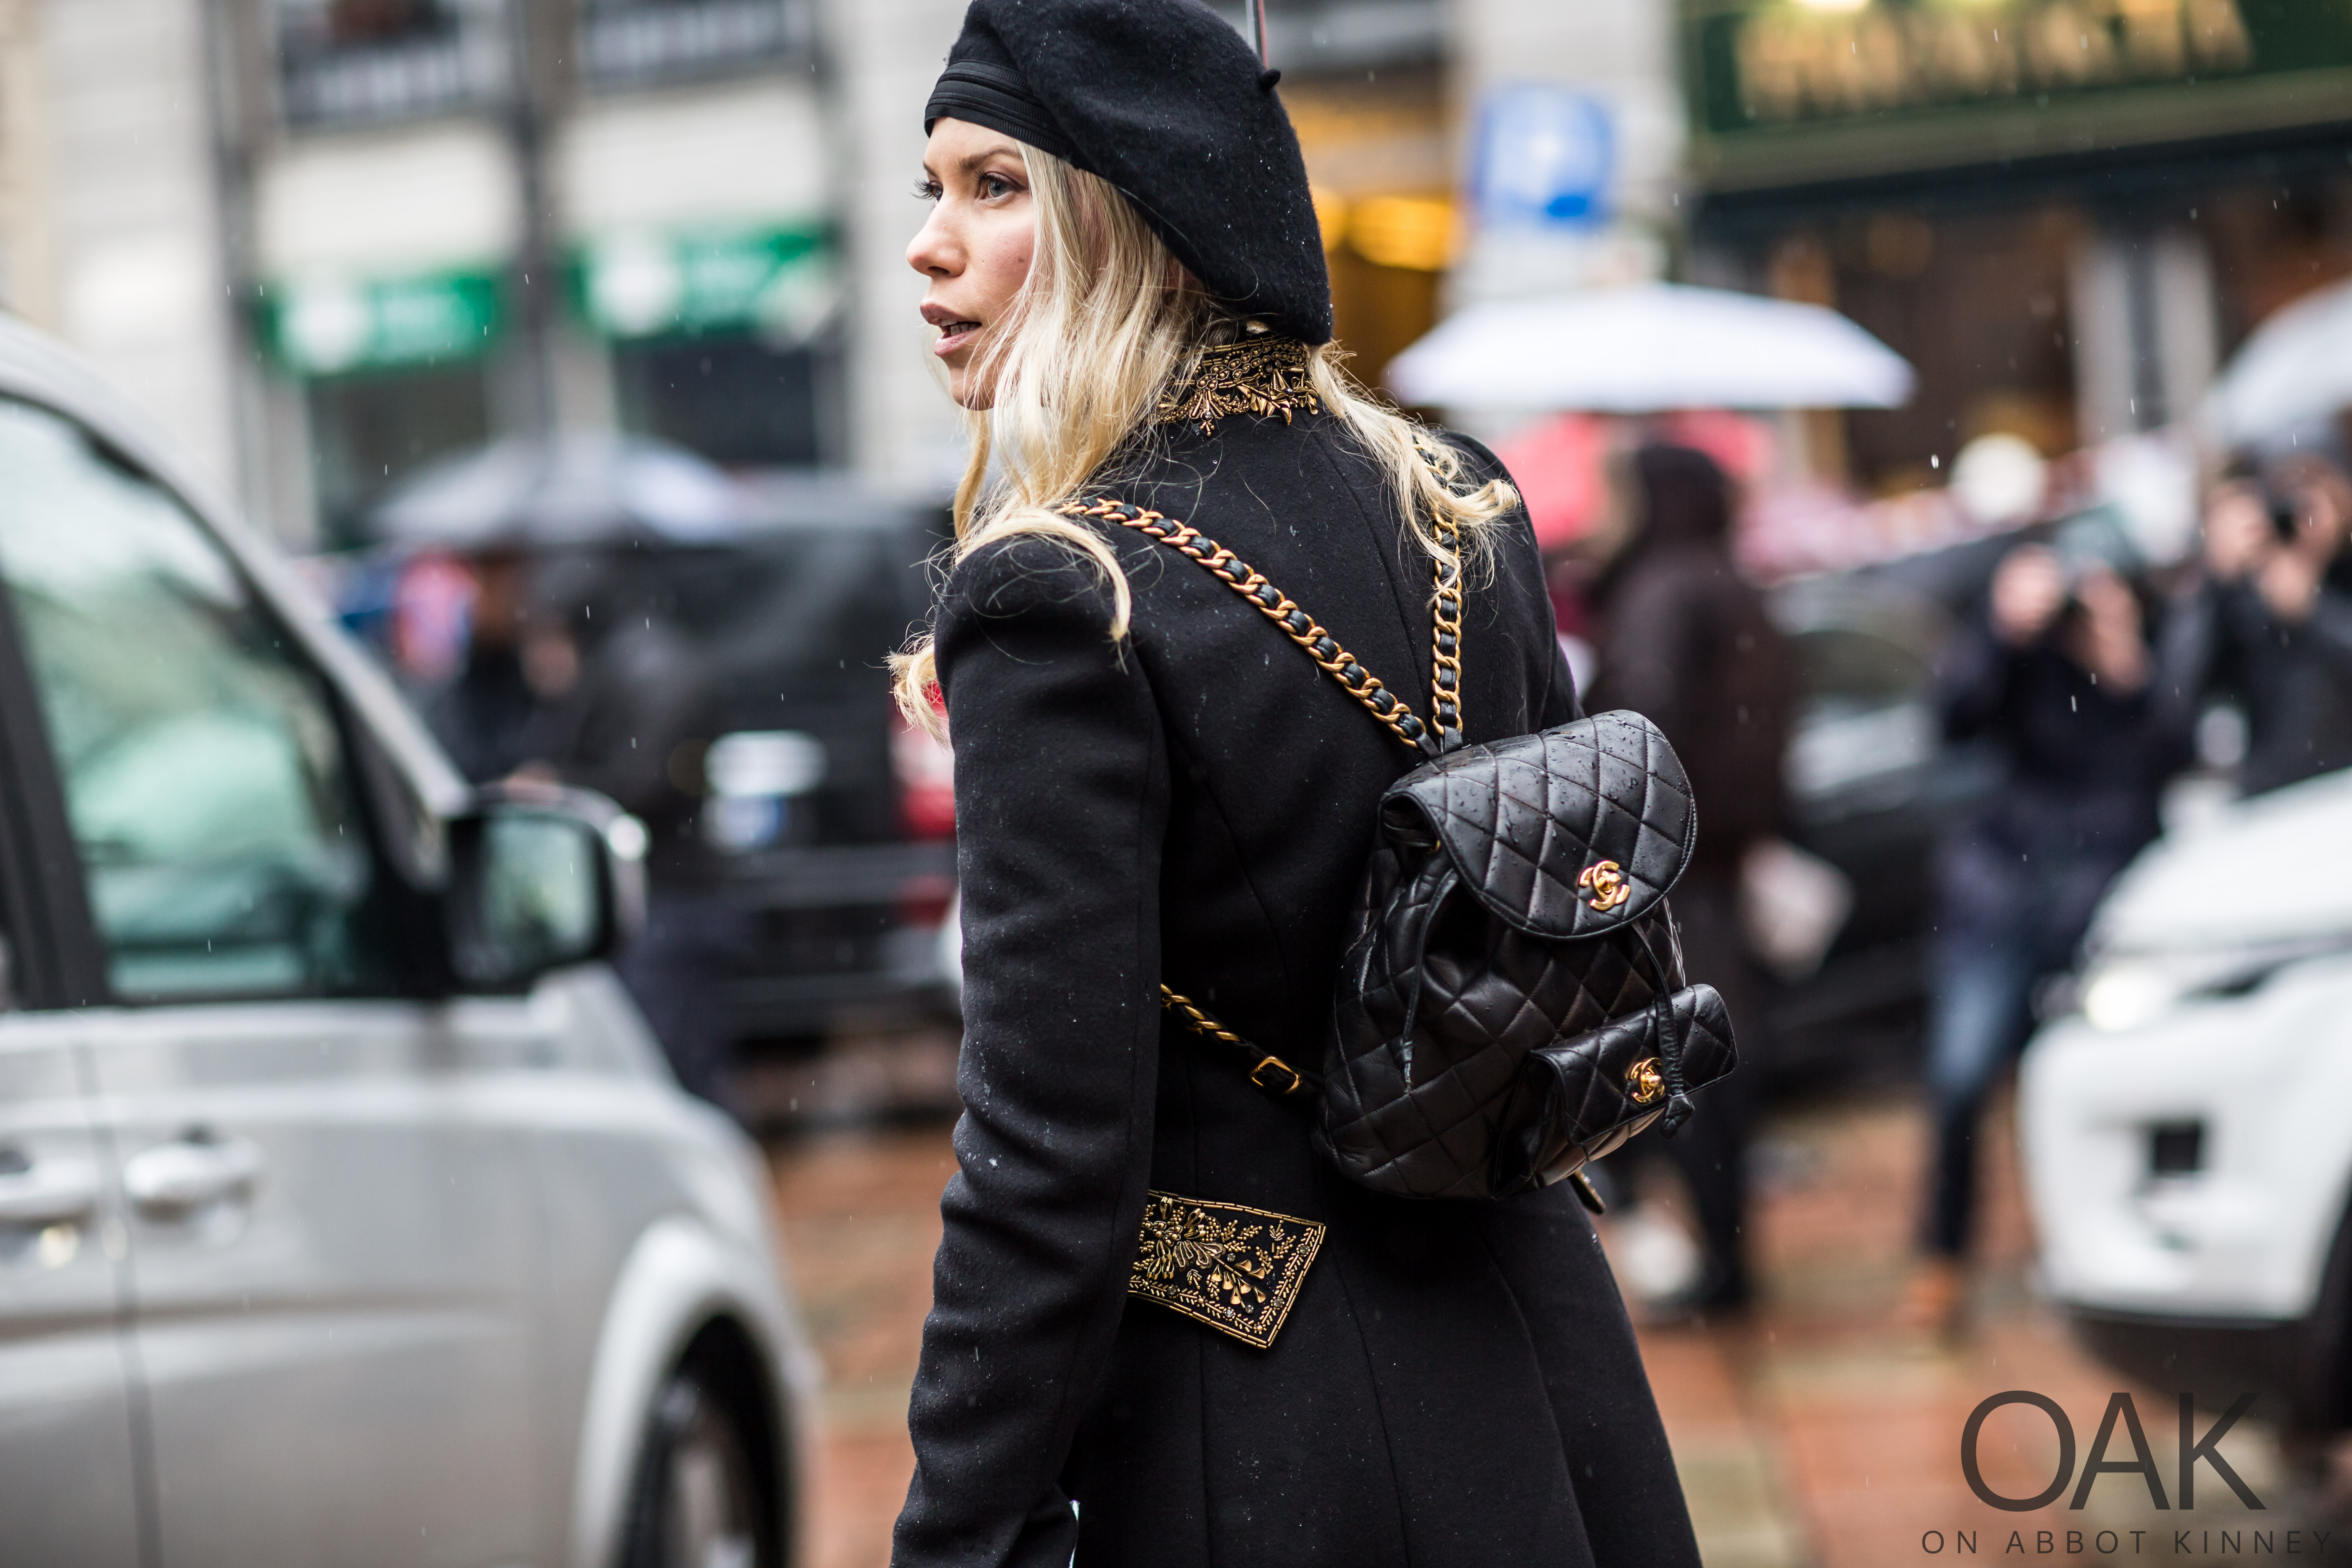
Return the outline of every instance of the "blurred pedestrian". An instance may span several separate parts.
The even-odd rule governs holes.
[[[957,1156],[909,1415],[917,1470],[894,1536],[896,1565],[1280,1562],[1301,1568],[1486,1568],[1497,1563],[1696,1564],[1696,1544],[1631,1328],[1586,1215],[1567,1184],[1498,1202],[1416,1203],[1355,1185],[1317,1153],[1282,1061],[1318,1061],[1378,802],[1414,759],[1398,733],[1293,647],[1259,603],[1137,530],[1065,509],[1108,493],[1195,528],[1278,583],[1419,715],[1437,713],[1435,663],[1459,657],[1458,723],[1475,742],[1576,717],[1527,517],[1485,448],[1412,426],[1340,377],[1322,247],[1298,146],[1266,71],[1231,26],[1200,0],[975,0],[926,112],[928,220],[909,248],[951,395],[976,416],[953,563],[929,637],[899,662],[901,710],[927,725],[935,673],[953,737],[965,992]],[[1442,630],[1431,588],[1456,538],[1473,563],[1459,631]],[[1253,1061],[1165,1007],[1164,984],[1269,1055]]]
[[[2304,452],[2265,468],[2249,460],[2233,465],[2209,494],[2202,539],[2203,579],[2180,606],[2173,633],[2186,678],[2200,691],[2231,696],[2243,707],[2247,746],[2238,772],[2242,789],[2254,795],[2352,764],[2352,485],[2340,466],[2318,453]]]
[[[746,918],[733,907],[721,882],[719,857],[702,833],[703,759],[719,723],[719,695],[708,661],[689,639],[631,596],[622,563],[583,557],[558,564],[541,593],[544,611],[527,643],[527,663],[540,684],[556,694],[531,735],[532,761],[564,784],[602,792],[636,816],[648,828],[646,913],[643,930],[614,963],[685,1089],[741,1118],[747,1113],[733,1076],[733,1041],[725,1005],[729,983],[742,973],[751,942]]]
[[[2094,530],[2011,550],[1996,567],[1984,611],[1959,633],[1938,674],[1937,695],[1946,738],[1990,743],[2007,763],[2005,780],[1947,837],[1936,863],[1927,1071],[1935,1143],[1923,1228],[1925,1255],[1899,1311],[1908,1325],[1949,1331],[1961,1324],[1978,1183],[1977,1131],[1990,1088],[2027,1040],[2038,983],[2069,966],[2100,899],[2115,876],[2158,831],[2158,797],[2165,780],[2188,763],[2190,710],[2178,669],[2158,668],[2140,597],[2119,569],[2125,564]]]
[[[525,672],[523,651],[530,599],[531,563],[526,553],[512,548],[492,548],[475,554],[467,562],[473,589],[465,645],[457,671],[425,702],[425,721],[463,775],[478,784],[505,778],[530,760],[531,731],[542,702]]]
[[[1694,858],[1672,897],[1691,980],[1714,984],[1729,1007],[1747,1068],[1712,1088],[1676,1138],[1637,1140],[1612,1165],[1664,1157],[1678,1169],[1690,1193],[1705,1247],[1699,1279],[1675,1298],[1651,1304],[1659,1315],[1737,1309],[1747,1303],[1745,1152],[1762,1035],[1762,981],[1741,934],[1738,889],[1748,851],[1784,827],[1783,763],[1793,702],[1793,667],[1786,640],[1769,620],[1760,594],[1740,575],[1731,554],[1732,491],[1728,478],[1710,457],[1693,448],[1653,443],[1633,453],[1625,471],[1630,541],[1598,584],[1599,673],[1588,700],[1593,710],[1631,709],[1652,719],[1675,747],[1700,805]]]

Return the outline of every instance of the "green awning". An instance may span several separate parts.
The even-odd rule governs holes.
[[[453,270],[385,278],[310,278],[268,285],[262,299],[265,340],[283,364],[300,374],[325,375],[352,371],[468,360],[483,355],[496,340],[503,322],[500,280],[489,271]]]
[[[576,247],[572,258],[572,297],[580,317],[597,331],[620,339],[747,330],[790,340],[806,337],[830,315],[837,291],[834,250],[825,231],[816,226],[749,226],[667,231],[634,231],[598,237]]]

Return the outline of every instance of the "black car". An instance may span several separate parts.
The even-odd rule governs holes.
[[[646,532],[588,549],[526,549],[543,594],[570,572],[596,584],[594,615],[642,618],[688,644],[710,689],[699,764],[670,777],[701,795],[691,824],[747,935],[725,997],[732,1033],[742,1047],[810,1044],[831,1036],[953,1021],[954,987],[941,959],[940,928],[954,895],[954,811],[948,750],[898,718],[887,660],[929,612],[931,561],[949,537],[945,509],[898,501],[844,478],[768,477],[751,479],[751,519],[718,538],[687,542]],[[409,551],[344,563],[345,620],[387,650],[394,639],[395,582],[423,558]]]
[[[1906,1077],[1916,1063],[1926,982],[1930,858],[1943,831],[1998,775],[1988,756],[1944,742],[1931,688],[1936,662],[1959,620],[1983,594],[1994,566],[2020,536],[2003,535],[1860,569],[1793,580],[1771,590],[1769,612],[1795,646],[1801,695],[1787,763],[1794,841],[1843,870],[1853,887],[1853,910],[1818,972],[1779,989],[1769,1016],[1776,1079]]]
[[[889,501],[847,480],[764,483],[761,523],[722,544],[645,548],[630,572],[645,614],[661,617],[698,646],[716,675],[719,722],[705,759],[700,830],[721,861],[724,887],[751,923],[751,947],[728,996],[735,1034],[746,1044],[799,1041],[842,1032],[898,1027],[952,1016],[952,989],[941,964],[940,930],[954,895],[954,812],[948,750],[897,716],[887,661],[929,609],[928,563],[946,538],[943,511]]]

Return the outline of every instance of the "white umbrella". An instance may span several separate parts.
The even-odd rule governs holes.
[[[2352,403],[2352,282],[2341,282],[2313,291],[2272,314],[2250,335],[2214,385],[2206,411],[2217,435],[2227,445],[2261,441],[2331,415]]]
[[[1391,362],[1385,379],[1404,403],[1424,405],[1639,413],[1686,408],[1894,407],[1908,400],[1915,378],[1906,362],[1851,321],[1828,309],[1712,289],[1653,283],[1471,306],[1445,321]]]

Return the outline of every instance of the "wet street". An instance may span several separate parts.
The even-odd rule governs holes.
[[[2102,1473],[2080,1510],[2068,1508],[2112,1394],[2130,1385],[2082,1353],[2029,1289],[2030,1237],[2005,1135],[1994,1152],[1972,1332],[1953,1344],[1895,1326],[1927,1130],[1906,1098],[1884,1097],[1784,1110],[1771,1119],[1758,1154],[1760,1304],[1746,1323],[1644,1329],[1643,1348],[1709,1568],[1866,1568],[1967,1557],[2074,1562],[2347,1562],[2337,1534],[2288,1489],[2270,1434],[2249,1420],[2219,1448],[2267,1507],[2249,1512],[2210,1468],[2200,1466],[2195,1511],[2156,1510],[2141,1474]],[[939,1228],[937,1196],[952,1166],[945,1125],[908,1131],[827,1132],[777,1144],[772,1154],[790,1265],[828,1377],[811,1518],[812,1568],[880,1568],[913,1459],[903,1425]],[[2030,1512],[1998,1511],[1973,1496],[1959,1465],[1960,1432],[1979,1402],[2005,1390],[2033,1390],[2059,1403],[2074,1426],[2078,1477],[2058,1503]],[[2008,1406],[1986,1418],[1979,1445],[1984,1482],[1997,1493],[2024,1499],[2049,1487],[2060,1456],[2052,1421],[2031,1407]],[[2131,1391],[2168,1501],[2176,1503],[2177,1408],[2168,1392]],[[2105,1457],[2110,1466],[2133,1458],[2128,1432],[2118,1423]]]

